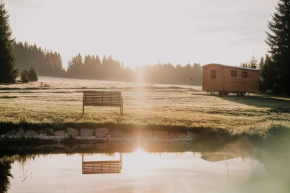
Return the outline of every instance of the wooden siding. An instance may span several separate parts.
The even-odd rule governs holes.
[[[259,71],[249,69],[234,67],[225,66],[217,64],[209,64],[203,67],[203,91],[212,92],[248,92],[252,93],[259,92]],[[211,70],[216,70],[216,79],[211,79]],[[233,70],[237,72],[237,76],[231,76],[231,70]],[[242,72],[247,72],[247,77],[242,77]]]
[[[213,64],[209,66],[208,66],[205,68],[203,68],[203,82],[202,86],[204,91],[223,91],[224,89],[224,83],[223,85],[224,79],[224,71],[222,66]],[[211,70],[216,70],[216,79],[211,79]]]

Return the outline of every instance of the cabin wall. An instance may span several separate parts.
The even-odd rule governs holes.
[[[204,91],[211,92],[248,92],[252,93],[259,92],[259,71],[255,71],[251,70],[234,68],[229,67],[225,67],[221,65],[214,64],[210,64],[203,67],[203,75],[202,90]],[[216,79],[211,79],[211,70],[216,70]],[[237,76],[235,77],[231,76],[231,70],[233,70],[237,72]],[[242,72],[247,72],[247,77],[242,77]]]
[[[216,92],[225,90],[224,89],[224,67],[217,65],[210,65],[203,68],[203,80],[202,87],[203,91],[211,91]],[[216,70],[216,79],[211,79],[211,70]]]
[[[248,91],[246,92],[259,92],[259,87],[260,75],[259,71],[251,71],[251,76],[249,77],[248,86]]]
[[[225,76],[224,78],[225,84],[225,88],[224,86],[225,91],[230,92],[259,92],[259,72],[257,71],[248,70],[233,68],[224,68],[224,72]],[[231,70],[233,70],[237,72],[237,76],[235,77],[231,76]],[[247,78],[242,77],[242,72],[247,72]]]

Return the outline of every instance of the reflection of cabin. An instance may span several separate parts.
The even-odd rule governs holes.
[[[120,173],[122,168],[122,154],[120,154],[120,156],[119,160],[103,161],[84,161],[84,153],[82,156],[82,174],[93,174],[112,173]]]
[[[236,155],[232,153],[216,152],[213,152],[209,153],[202,153],[201,159],[202,158],[204,160],[212,162],[216,162],[232,159],[237,158],[240,156],[236,156]]]
[[[243,95],[247,92],[250,93],[254,93],[259,92],[259,71],[255,69],[246,68],[216,64],[208,64],[203,66],[203,80],[202,87],[203,91],[212,92],[219,92],[219,94],[237,93],[239,95]]]

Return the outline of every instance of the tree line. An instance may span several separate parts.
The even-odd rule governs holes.
[[[22,70],[29,68],[30,66],[34,66],[39,75],[48,76],[63,76],[65,72],[62,65],[61,55],[59,53],[46,50],[36,46],[37,45],[29,45],[26,41],[25,43],[19,42],[13,42],[13,49],[14,55],[16,59],[16,64],[15,68],[19,68],[17,69]]]
[[[202,69],[200,64],[196,63],[192,65],[188,64],[185,66],[181,66],[179,63],[176,67],[170,63],[165,64],[160,63],[153,65],[154,66],[149,65],[137,67],[136,71],[135,72],[135,79],[138,83],[138,79],[142,79],[140,81],[144,82],[145,83],[150,83],[171,84],[175,84],[186,85],[190,84],[197,85],[201,85],[202,83]]]
[[[129,81],[138,81],[142,77],[141,81],[149,83],[185,84],[192,79],[194,84],[201,85],[201,68],[199,64],[189,65],[184,66],[178,65],[176,67],[171,64],[158,64],[151,66],[138,67],[135,71],[125,67],[122,62],[113,59],[111,56],[105,57],[101,61],[98,55],[94,56],[87,55],[84,58],[79,54],[71,59],[66,72],[63,68],[60,54],[55,52],[44,50],[34,45],[32,46],[22,42],[15,43],[11,36],[12,32],[8,20],[9,16],[4,6],[4,2],[0,2],[0,83],[14,83],[19,74],[19,70],[29,66],[34,66],[40,75],[65,77],[74,78],[84,78],[104,80]],[[272,17],[272,21],[268,23],[269,32],[267,32],[267,37],[266,42],[270,49],[268,54],[258,64],[254,57],[249,63],[242,64],[243,67],[259,68],[261,72],[261,91],[267,91],[277,94],[283,94],[290,95],[290,15],[290,0],[279,0],[276,10]]]
[[[105,80],[124,81],[129,82],[133,81],[134,71],[127,67],[124,67],[123,63],[119,61],[112,58],[112,56],[106,57],[105,55],[101,61],[100,57],[97,55],[86,55],[83,60],[83,58],[79,53],[78,55],[72,58],[69,62],[67,70],[65,74],[65,77],[72,78],[93,79],[100,80]]]
[[[170,63],[164,64],[159,63],[152,66],[149,65],[138,67],[134,70],[124,66],[123,62],[115,59],[111,56],[103,56],[102,60],[98,55],[86,55],[83,57],[79,54],[75,56],[69,61],[67,70],[64,69],[62,65],[61,55],[59,53],[46,50],[34,45],[29,45],[28,43],[17,42],[13,44],[13,49],[16,60],[16,67],[22,71],[31,67],[33,65],[38,74],[44,76],[50,76],[70,78],[104,80],[108,80],[130,82],[158,83],[163,84],[189,84],[191,79],[194,85],[201,85],[201,80],[202,72],[200,64],[196,63],[192,65],[188,64],[182,67],[179,63],[176,67]],[[138,77],[142,74],[142,80]]]

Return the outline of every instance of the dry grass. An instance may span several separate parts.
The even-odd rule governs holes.
[[[225,129],[234,134],[248,133],[249,134],[265,134],[272,124],[279,124],[290,127],[290,98],[276,97],[272,97],[264,95],[252,95],[244,97],[228,96],[225,97],[213,96],[201,91],[201,87],[194,87],[192,91],[187,87],[183,86],[161,85],[137,85],[130,83],[68,79],[41,77],[39,82],[34,83],[10,85],[0,85],[0,122],[8,122],[17,123],[21,122],[34,123],[109,123],[135,124],[148,125],[174,125],[190,127],[208,127],[214,129]],[[108,107],[86,107],[85,116],[82,116],[82,91],[87,89],[92,90],[115,90],[122,91],[124,102],[124,116],[120,118],[118,108]]]

